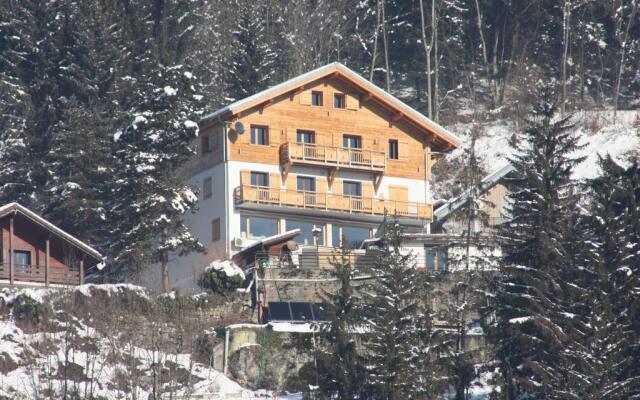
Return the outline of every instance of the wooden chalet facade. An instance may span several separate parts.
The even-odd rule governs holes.
[[[86,244],[60,229],[35,213],[16,203],[11,203],[0,207],[0,285],[4,284],[43,285],[78,285],[83,283],[86,270],[100,264],[102,260],[101,254]]]

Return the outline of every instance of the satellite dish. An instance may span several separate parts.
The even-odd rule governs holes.
[[[245,132],[245,128],[242,122],[238,121],[237,121],[234,126],[234,130],[239,134],[243,134]]]

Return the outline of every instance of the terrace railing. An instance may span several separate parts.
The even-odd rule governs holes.
[[[282,145],[281,150],[281,160],[282,164],[307,164],[363,170],[381,172],[385,170],[386,166],[386,156],[385,152],[373,150],[339,147],[324,145],[303,143],[289,142]]]
[[[33,265],[13,264],[13,282],[38,283],[47,284],[47,273],[45,265]],[[50,266],[48,273],[48,283],[52,284],[71,285],[76,285],[80,284],[80,273],[79,269],[62,268]],[[10,263],[0,263],[0,280],[5,280],[9,281],[11,279],[10,272]]]

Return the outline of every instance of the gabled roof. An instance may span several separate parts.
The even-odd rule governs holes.
[[[18,213],[35,223],[50,231],[52,233],[76,247],[92,257],[98,262],[102,261],[103,257],[99,252],[90,246],[64,231],[42,217],[18,203],[13,202],[0,207],[0,219],[8,215]]]
[[[341,63],[334,62],[303,74],[241,100],[237,101],[203,117],[200,122],[205,123],[215,120],[226,120],[246,110],[266,103],[276,97],[295,91],[316,80],[329,76],[336,76],[349,82],[364,94],[368,94],[379,103],[392,110],[400,117],[408,120],[418,127],[431,133],[438,139],[453,148],[459,147],[460,139],[455,135],[387,92],[375,85]]]
[[[445,203],[445,204],[434,211],[434,217],[436,221],[441,221],[447,218],[452,213],[460,209],[465,202],[470,189],[468,189],[458,196]],[[481,193],[484,193],[511,172],[515,170],[511,163],[507,163],[482,179],[480,186]]]
[[[240,264],[242,260],[255,255],[256,252],[268,247],[276,246],[285,243],[299,235],[303,232],[297,228],[289,231],[264,238],[243,248],[232,257],[232,259],[236,264]]]

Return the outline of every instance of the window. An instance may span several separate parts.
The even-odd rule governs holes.
[[[243,216],[241,219],[241,231],[247,238],[260,238],[269,237],[278,234],[278,225],[279,221],[277,219],[273,219],[257,217],[247,217]]]
[[[269,185],[269,176],[267,173],[259,172],[253,172],[252,170],[251,175],[251,186],[255,186],[268,187]]]
[[[448,269],[447,265],[448,251],[447,247],[426,247],[426,258],[427,270],[430,272],[442,272]]]
[[[308,245],[315,245],[314,241],[313,232],[314,227],[321,229],[318,239],[318,245],[324,245],[324,226],[320,224],[315,224],[301,221],[297,221],[287,220],[286,225],[288,231],[295,229],[299,229],[303,232],[298,236],[292,239],[301,244]]]
[[[220,240],[220,218],[217,218],[212,221],[212,242],[216,242],[216,241]]]
[[[268,128],[264,126],[251,126],[251,144],[260,145],[268,145]]]
[[[344,94],[334,94],[334,108],[337,108],[341,109],[345,108],[346,104],[345,103],[345,98]]]
[[[345,196],[349,196],[358,197],[362,196],[362,187],[361,182],[345,181],[343,181],[343,195]]]
[[[311,97],[313,107],[314,106],[322,106],[323,104],[323,93],[321,92],[313,91]]]
[[[31,252],[29,251],[15,250],[13,251],[14,255],[14,261],[15,265],[19,267],[24,266],[30,266],[31,264]]]
[[[310,144],[316,143],[315,142],[315,132],[311,131],[298,130],[297,133],[296,137],[297,143]]]
[[[297,190],[300,191],[311,192],[315,192],[316,190],[316,182],[315,178],[311,177],[307,177],[299,176],[297,178]]]
[[[346,148],[357,149],[361,149],[362,147],[362,138],[359,136],[353,135],[349,135],[345,134],[344,136],[343,134],[343,147]]]
[[[344,246],[350,248],[359,248],[362,242],[366,239],[370,238],[370,228],[365,228],[348,226],[344,226],[342,229],[342,235],[345,241]]]
[[[389,139],[389,153],[388,158],[391,159],[395,160],[399,159],[399,147],[398,140],[393,139]]]
[[[209,135],[202,135],[201,138],[201,154],[203,155],[208,153],[211,152],[210,138]]]
[[[212,177],[208,177],[204,179],[203,184],[203,199],[208,199],[212,197]]]

